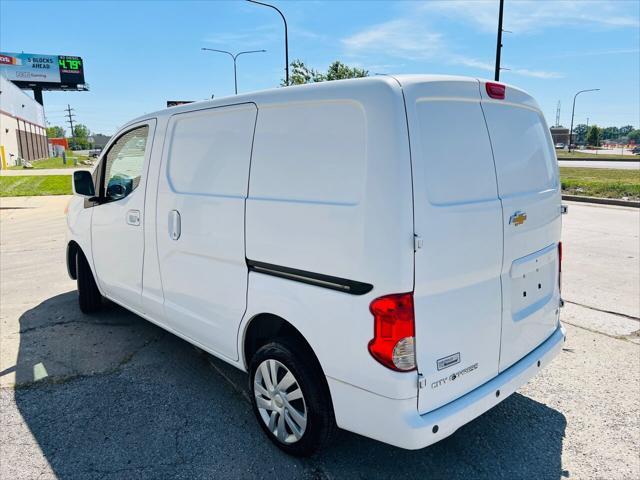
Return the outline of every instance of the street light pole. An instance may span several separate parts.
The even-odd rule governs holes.
[[[263,53],[267,51],[263,49],[259,50],[243,51],[236,54],[227,51],[221,50],[202,47],[201,50],[222,53],[226,54],[232,57],[233,61],[234,71],[234,80],[235,94],[237,95],[238,91],[237,84],[237,59],[240,55],[254,53]]]
[[[283,21],[284,25],[285,52],[285,73],[286,77],[285,81],[287,86],[289,85],[289,66],[288,43],[288,29],[286,19],[282,12],[276,7],[270,4],[269,4],[255,0],[246,0],[253,3],[268,7],[276,10],[281,17]]]
[[[598,88],[596,89],[590,89],[578,91],[574,96],[572,110],[571,123],[569,137],[569,144],[568,151],[571,152],[572,143],[573,135],[573,127],[574,119],[575,107],[576,97],[580,94],[586,92],[597,91],[601,90]]]

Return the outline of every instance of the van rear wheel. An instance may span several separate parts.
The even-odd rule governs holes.
[[[329,391],[321,372],[305,359],[304,353],[285,339],[279,339],[261,347],[253,357],[251,361],[249,378],[253,409],[259,424],[270,440],[287,453],[297,456],[308,456],[327,444],[335,432],[336,426]]]
[[[76,257],[76,265],[77,287],[79,295],[79,306],[81,311],[86,314],[98,311],[101,307],[103,302],[103,298],[99,291],[89,264],[85,256],[81,250],[78,250]]]

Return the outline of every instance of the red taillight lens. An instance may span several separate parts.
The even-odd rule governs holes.
[[[486,91],[490,98],[499,99],[505,99],[505,92],[506,88],[505,85],[500,84],[496,83],[488,82],[486,84]]]
[[[562,258],[563,254],[562,247],[562,242],[558,242],[558,281],[559,291],[561,291],[561,285],[562,265]]]
[[[370,353],[378,362],[391,369],[398,371],[408,371],[416,369],[414,342],[415,330],[413,292],[383,296],[373,300],[370,305],[370,310],[374,317],[374,338],[369,342],[368,347]]]

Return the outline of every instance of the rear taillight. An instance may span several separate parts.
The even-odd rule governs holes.
[[[490,98],[497,99],[505,99],[505,92],[506,88],[505,85],[500,84],[496,83],[488,82],[486,84],[486,91]]]
[[[390,369],[398,371],[408,371],[416,369],[414,344],[415,330],[413,293],[402,293],[383,296],[371,301],[370,310],[374,317],[374,338],[369,342],[368,347],[370,354],[379,362]]]
[[[560,293],[561,291],[561,285],[562,265],[562,258],[563,254],[562,247],[562,242],[558,242],[558,283]]]

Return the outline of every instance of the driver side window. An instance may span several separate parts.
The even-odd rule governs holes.
[[[133,129],[121,136],[111,147],[105,158],[105,165],[103,191],[107,200],[112,201],[119,200],[131,194],[139,185],[144,165],[145,152],[149,129],[148,125]]]

